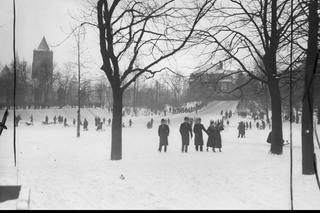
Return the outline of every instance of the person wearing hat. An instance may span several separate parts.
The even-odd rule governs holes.
[[[166,123],[166,120],[165,119],[161,119],[161,125],[159,125],[158,132],[158,134],[160,138],[159,142],[159,146],[158,151],[161,152],[162,148],[163,145],[164,147],[164,152],[168,151],[167,150],[168,142],[169,130],[170,132],[169,127]]]
[[[190,123],[189,124],[189,119],[190,118],[186,117],[185,116],[184,121],[180,126],[180,129],[179,129],[182,139],[182,152],[186,152],[188,151],[189,139],[189,135],[190,133],[192,139],[193,135],[192,130]]]
[[[197,152],[199,148],[202,153],[203,149],[203,135],[202,131],[206,132],[207,134],[207,131],[203,125],[202,123],[201,125],[201,118],[197,118],[195,121],[195,126],[194,124],[193,130],[195,137],[194,141],[195,145],[195,148]]]

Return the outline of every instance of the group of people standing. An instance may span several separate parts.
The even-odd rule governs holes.
[[[182,142],[181,152],[188,152],[188,147],[190,144],[190,136],[192,140],[194,133],[194,143],[196,151],[203,151],[204,142],[203,137],[203,131],[208,135],[207,145],[206,143],[207,150],[208,152],[210,147],[214,153],[217,147],[221,153],[222,143],[221,136],[220,132],[224,129],[222,122],[218,121],[219,122],[210,121],[210,124],[207,130],[201,122],[201,118],[196,118],[193,127],[192,126],[193,118],[192,121],[189,117],[185,117],[183,123],[181,123],[179,130],[181,136]],[[158,129],[158,134],[160,138],[158,151],[161,152],[163,146],[166,153],[167,149],[168,143],[168,138],[170,130],[166,119],[162,119],[161,124]]]

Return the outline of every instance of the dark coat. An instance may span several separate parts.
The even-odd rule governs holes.
[[[195,141],[194,139],[195,145],[203,145],[203,135],[202,130],[206,132],[208,131],[204,128],[203,124],[197,123],[199,124],[195,124],[193,129],[195,137]]]
[[[221,148],[222,146],[221,140],[221,136],[220,131],[222,130],[220,126],[213,128],[213,136],[214,138],[213,143],[214,141],[213,146],[215,148]]]
[[[207,143],[207,147],[214,147],[214,128],[216,127],[212,126],[209,126],[207,130],[208,138]]]
[[[185,122],[181,124],[180,127],[180,132],[182,139],[182,144],[185,145],[189,145],[189,134],[190,132],[192,138],[192,129],[190,124],[186,122]]]
[[[158,134],[160,138],[160,145],[166,145],[164,146],[168,145],[168,140],[169,130],[169,126],[166,124],[161,124],[160,126],[159,124],[158,133]]]

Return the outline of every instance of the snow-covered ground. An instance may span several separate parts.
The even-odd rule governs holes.
[[[110,127],[105,127],[105,131],[96,132],[93,127],[93,121],[89,122],[89,131],[81,131],[81,138],[76,138],[76,127],[63,127],[63,125],[42,125],[37,121],[34,126],[20,125],[17,129],[17,138],[18,160],[17,169],[13,164],[13,133],[12,128],[3,132],[0,138],[0,185],[22,185],[22,194],[19,200],[13,200],[0,203],[0,209],[27,208],[24,200],[30,189],[31,193],[30,209],[290,209],[289,171],[289,145],[285,146],[283,155],[268,155],[269,145],[265,142],[270,129],[258,130],[254,127],[246,132],[246,138],[237,138],[237,122],[243,119],[233,116],[230,120],[230,126],[225,128],[222,134],[223,145],[222,152],[196,152],[192,142],[188,153],[181,153],[181,141],[178,129],[183,117],[187,115],[202,118],[203,124],[207,127],[210,120],[220,118],[221,110],[236,110],[237,101],[208,103],[208,107],[201,110],[197,114],[183,114],[169,115],[171,120],[168,153],[161,153],[157,152],[158,142],[157,128],[161,117],[154,117],[154,129],[146,129],[146,123],[151,117],[133,117],[133,127],[123,129],[123,159],[119,161],[110,161]],[[320,209],[319,199],[320,195],[314,176],[302,176],[301,171],[301,152],[300,125],[293,124],[293,177],[294,209]],[[289,140],[289,123],[284,123],[284,138]],[[89,110],[84,110],[84,116],[89,116]],[[319,156],[319,149],[315,146],[315,151]],[[39,119],[44,120],[44,116],[38,115]],[[52,115],[59,112],[53,112],[49,116],[51,120]],[[124,117],[126,124],[129,117]],[[208,137],[204,135],[205,142]]]

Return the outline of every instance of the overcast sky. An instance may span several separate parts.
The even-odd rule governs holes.
[[[16,0],[17,24],[17,51],[20,58],[25,59],[31,66],[33,54],[33,50],[37,48],[43,36],[45,36],[50,47],[54,53],[54,62],[61,68],[63,68],[63,64],[72,61],[76,61],[75,42],[72,37],[59,46],[55,46],[65,39],[74,21],[69,14],[76,14],[79,8],[83,5],[83,1],[79,0]],[[12,27],[13,19],[12,0],[1,0],[0,15],[0,63],[2,66],[11,62],[13,57],[12,42]],[[87,49],[86,54],[86,61],[89,61],[86,70],[90,75],[95,76],[102,74],[99,68],[102,63],[98,43],[98,35],[93,32],[89,32],[83,44],[82,45]],[[196,66],[199,62],[196,57],[189,52],[188,54],[178,55],[172,60],[171,68],[179,71],[186,75],[190,74],[194,70],[189,68]]]

